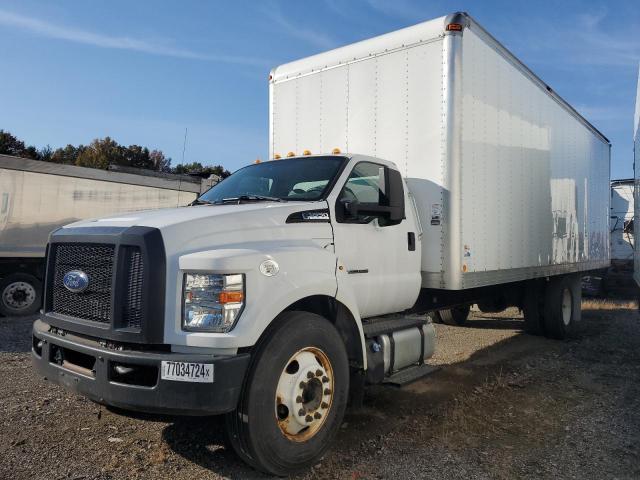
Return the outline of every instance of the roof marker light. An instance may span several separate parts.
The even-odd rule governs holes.
[[[287,157],[294,157],[295,155],[295,153],[291,151],[287,153]]]
[[[273,160],[278,160],[282,158],[280,154],[276,153],[273,158],[275,159]]]
[[[332,154],[336,155],[341,153],[341,150],[337,147],[332,150]]]
[[[303,153],[303,155],[308,156],[306,155],[311,155],[311,151],[309,150],[304,150]]]

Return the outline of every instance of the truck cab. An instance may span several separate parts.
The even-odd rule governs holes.
[[[135,410],[192,415],[226,414],[229,433],[242,457],[253,458],[274,442],[285,441],[276,458],[288,462],[285,467],[270,464],[273,452],[260,461],[260,468],[280,474],[307,464],[327,447],[326,436],[336,433],[351,389],[367,380],[377,384],[395,373],[421,367],[434,350],[434,329],[425,316],[401,315],[415,305],[420,289],[421,231],[413,200],[395,164],[368,156],[335,153],[330,155],[308,155],[263,162],[243,168],[201,196],[191,207],[136,213],[70,224],[52,233],[48,249],[44,309],[33,330],[33,358],[42,376],[106,405]],[[270,418],[271,422],[245,424],[246,415]],[[244,442],[257,442],[260,446],[246,447]]]

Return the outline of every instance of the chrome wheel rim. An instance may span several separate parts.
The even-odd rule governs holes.
[[[334,376],[332,367],[328,357],[322,350],[316,347],[307,347],[295,353],[287,362],[280,376],[276,390],[275,407],[275,415],[277,423],[282,433],[291,440],[300,442],[308,440],[317,434],[326,420],[331,407],[334,393]]]
[[[26,282],[18,281],[10,283],[6,286],[2,293],[2,302],[8,307],[14,310],[23,310],[29,308],[34,302],[36,298],[36,291],[34,287]]]

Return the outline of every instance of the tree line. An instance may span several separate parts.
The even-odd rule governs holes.
[[[94,140],[88,145],[68,145],[54,150],[49,146],[38,149],[33,146],[28,146],[21,140],[9,132],[0,129],[0,154],[10,155],[30,159],[62,164],[102,169],[108,169],[109,165],[114,165],[138,168],[168,173],[183,174],[193,174],[203,176],[214,174],[225,178],[231,174],[222,165],[210,166],[204,166],[199,162],[181,164],[171,167],[172,159],[165,156],[161,150],[150,150],[146,147],[135,145],[124,146],[109,137]]]

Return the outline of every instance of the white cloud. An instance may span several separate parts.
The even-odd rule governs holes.
[[[309,20],[307,19],[300,24],[296,24],[292,21],[286,18],[280,9],[273,2],[264,9],[264,14],[274,25],[275,30],[279,31],[319,48],[326,49],[335,48],[339,43],[326,33],[313,30],[309,27]]]
[[[640,30],[640,26],[632,21],[622,22],[614,21],[615,28],[603,25],[608,15],[606,9],[601,9],[579,14],[572,18],[563,18],[561,23],[544,20],[532,20],[512,38],[512,43],[517,44],[517,50],[526,52],[538,62],[569,65],[625,67],[636,66],[640,57],[640,36],[636,33]]]
[[[384,15],[393,16],[416,22],[423,21],[432,18],[432,5],[429,5],[425,2],[416,4],[408,0],[366,0],[366,2],[370,8]]]
[[[27,31],[40,36],[62,40],[109,49],[119,49],[155,55],[198,60],[259,66],[263,66],[268,63],[261,59],[250,57],[230,55],[205,54],[186,49],[154,43],[146,40],[123,36],[112,36],[71,27],[53,24],[39,19],[18,14],[0,9],[0,25]]]

